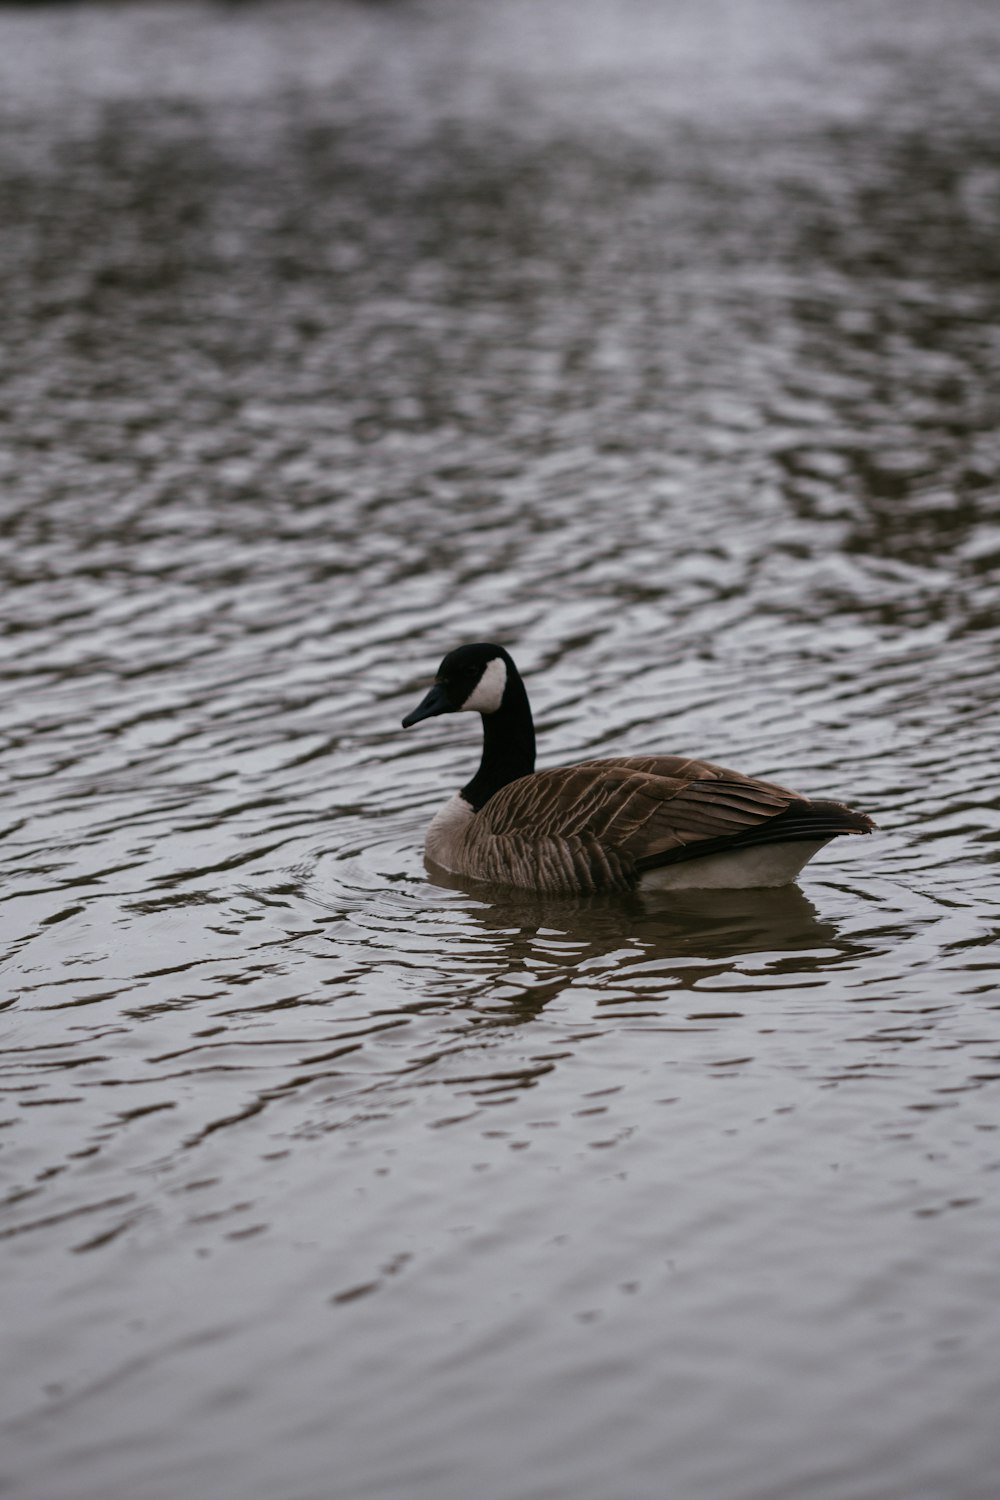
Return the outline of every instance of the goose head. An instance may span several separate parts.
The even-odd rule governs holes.
[[[430,717],[452,712],[473,711],[485,716],[495,714],[501,708],[509,682],[517,680],[517,673],[512,660],[503,648],[494,644],[478,643],[457,648],[443,658],[433,685],[418,706],[402,720],[402,727],[409,727]]]

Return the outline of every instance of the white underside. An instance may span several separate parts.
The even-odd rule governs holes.
[[[425,838],[425,856],[450,873],[461,873],[452,851],[464,833],[474,814],[473,807],[457,792],[445,803],[429,824]]]
[[[720,853],[664,866],[647,872],[640,880],[640,889],[645,891],[695,889],[743,889],[780,887],[792,883],[805,865],[829,839],[770,844]]]

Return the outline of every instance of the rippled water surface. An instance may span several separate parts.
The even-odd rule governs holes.
[[[0,519],[2,523],[2,1213],[3,1385],[0,1490],[31,1500],[993,1500],[1000,1479],[1000,990],[996,712],[1000,627],[1000,13],[987,4],[427,0],[422,4],[0,10]],[[447,648],[482,637],[507,643],[529,677],[544,763],[642,749],[697,753],[872,811],[881,833],[831,846],[784,892],[563,902],[430,883],[419,855],[426,820],[475,764],[478,727],[466,718],[398,728]]]

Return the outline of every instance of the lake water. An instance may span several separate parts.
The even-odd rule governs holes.
[[[1000,14],[992,4],[798,0],[424,0],[424,4],[20,7],[0,10],[0,521],[2,525],[2,1355],[0,1494],[20,1500],[950,1500],[991,1500],[1000,1490],[1000,832],[996,706],[1000,652]],[[782,892],[571,902],[431,883],[421,864],[424,825],[476,764],[479,726],[469,717],[399,729],[447,649],[477,638],[503,641],[529,679],[544,764],[644,749],[700,755],[871,811],[881,832],[833,844]]]

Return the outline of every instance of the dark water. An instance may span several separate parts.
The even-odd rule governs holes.
[[[992,1500],[1000,1485],[1000,814],[996,770],[1000,586],[1000,13],[987,4],[493,2],[0,10],[0,514],[3,530],[2,1424],[0,1493],[26,1500],[923,1500]],[[426,820],[476,759],[474,723],[397,727],[446,648],[499,637],[529,674],[545,761],[646,749],[698,753],[872,810],[884,831],[824,852],[790,891],[663,904],[550,902],[429,885],[418,853]]]

